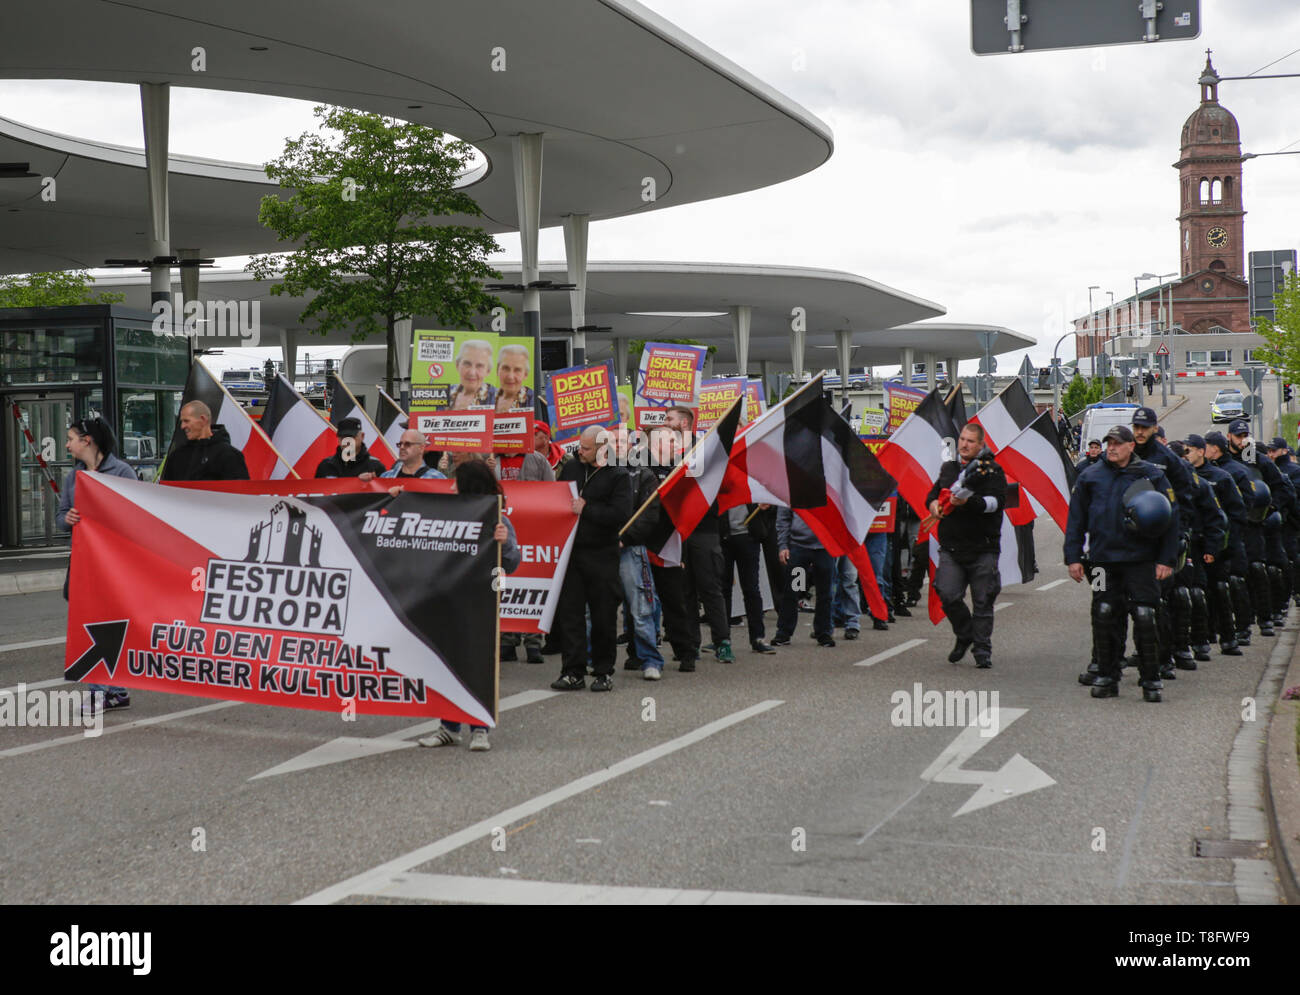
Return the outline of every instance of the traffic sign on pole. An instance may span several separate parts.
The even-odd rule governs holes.
[[[1180,0],[1162,3],[1157,0],[1090,0],[1086,2],[1066,3],[1059,0],[971,0],[971,48],[978,55],[1191,39],[1198,37],[1201,30],[1200,0]]]
[[[1025,356],[1017,375],[1023,380],[1026,391],[1032,395],[1035,385],[1036,375],[1036,368],[1027,355]]]
[[[1249,389],[1253,393],[1257,393],[1263,381],[1266,371],[1264,367],[1255,367],[1243,366],[1240,370],[1241,377]]]
[[[1155,353],[1157,356],[1166,357],[1170,356],[1170,350],[1168,345],[1166,342],[1162,342],[1157,349]]]

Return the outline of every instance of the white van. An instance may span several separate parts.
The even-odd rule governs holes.
[[[1134,404],[1098,404],[1091,405],[1084,413],[1080,438],[1080,450],[1085,449],[1091,440],[1101,440],[1104,434],[1114,425],[1131,426],[1132,418],[1138,407]]]

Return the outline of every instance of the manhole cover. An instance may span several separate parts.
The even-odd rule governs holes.
[[[1268,845],[1267,841],[1215,840],[1198,840],[1196,842],[1196,856],[1210,858],[1245,858],[1262,859],[1267,855]]]

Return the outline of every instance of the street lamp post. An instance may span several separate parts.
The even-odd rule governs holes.
[[[1179,273],[1159,274],[1160,283],[1158,288],[1159,310],[1158,316],[1162,318],[1159,323],[1161,345],[1168,348],[1165,339],[1166,334],[1172,323],[1172,281],[1170,286],[1169,311],[1164,311],[1163,298],[1164,279],[1176,277]],[[1162,408],[1166,407],[1168,402],[1168,355],[1158,355],[1157,360],[1162,373],[1161,379],[1162,395]]]
[[[1067,332],[1057,341],[1053,351],[1051,365],[1051,373],[1053,384],[1053,404],[1055,416],[1058,420],[1061,415],[1060,392],[1060,367],[1057,355],[1060,344],[1072,334]],[[1096,357],[1094,353],[1093,359],[1094,367],[1094,380],[1095,374]]]
[[[1092,294],[1093,290],[1099,289],[1098,284],[1088,287],[1089,299],[1089,317],[1088,321],[1090,348],[1092,363],[1092,381],[1095,382],[1097,374],[1097,363],[1098,341],[1095,326],[1095,313],[1093,309]]]

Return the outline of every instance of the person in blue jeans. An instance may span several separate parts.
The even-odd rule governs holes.
[[[778,510],[777,525],[779,557],[788,570],[778,614],[777,634],[772,641],[773,646],[789,645],[798,621],[798,599],[800,591],[806,591],[810,581],[816,593],[813,629],[819,646],[831,647],[835,645],[831,623],[833,560],[809,527],[789,507]]]
[[[888,566],[890,562],[889,550],[890,534],[885,532],[868,533],[864,546],[876,577],[882,597],[888,607],[892,602],[892,583]],[[887,621],[893,621],[892,616],[883,619],[873,617],[873,629],[877,631],[888,631]]]
[[[73,530],[82,519],[75,505],[75,486],[78,473],[94,472],[136,480],[136,473],[127,463],[115,455],[116,439],[109,425],[100,418],[89,418],[73,422],[67,430],[65,443],[68,451],[75,461],[73,469],[65,476],[55,520],[59,527]],[[92,714],[101,708],[105,710],[122,709],[130,707],[130,697],[127,688],[98,684],[88,684],[89,699],[83,704],[83,713]],[[66,579],[62,595],[68,601],[69,589]]]
[[[503,491],[492,470],[480,459],[463,462],[456,466],[453,479],[453,492],[462,494],[501,495]],[[493,539],[501,544],[501,565],[507,574],[513,573],[521,563],[522,557],[513,526],[508,518],[503,514],[493,534]],[[461,723],[444,719],[435,733],[418,741],[422,747],[438,747],[458,744],[460,740]],[[490,749],[487,728],[483,726],[471,726],[470,751],[486,751]]]
[[[861,595],[858,570],[847,555],[835,558],[833,570],[832,628],[844,628],[844,638],[849,641],[858,639],[860,630]]]
[[[666,664],[658,647],[658,634],[662,616],[662,605],[657,594],[645,541],[652,536],[661,512],[656,498],[630,525],[620,538],[620,554],[619,575],[624,599],[623,614],[628,651],[625,669],[640,670],[644,680],[660,680]],[[631,453],[628,429],[620,425],[612,432],[615,451],[619,463],[628,467],[632,492],[632,508],[637,511],[652,498],[658,488],[658,478],[648,466],[638,464],[641,453]]]

